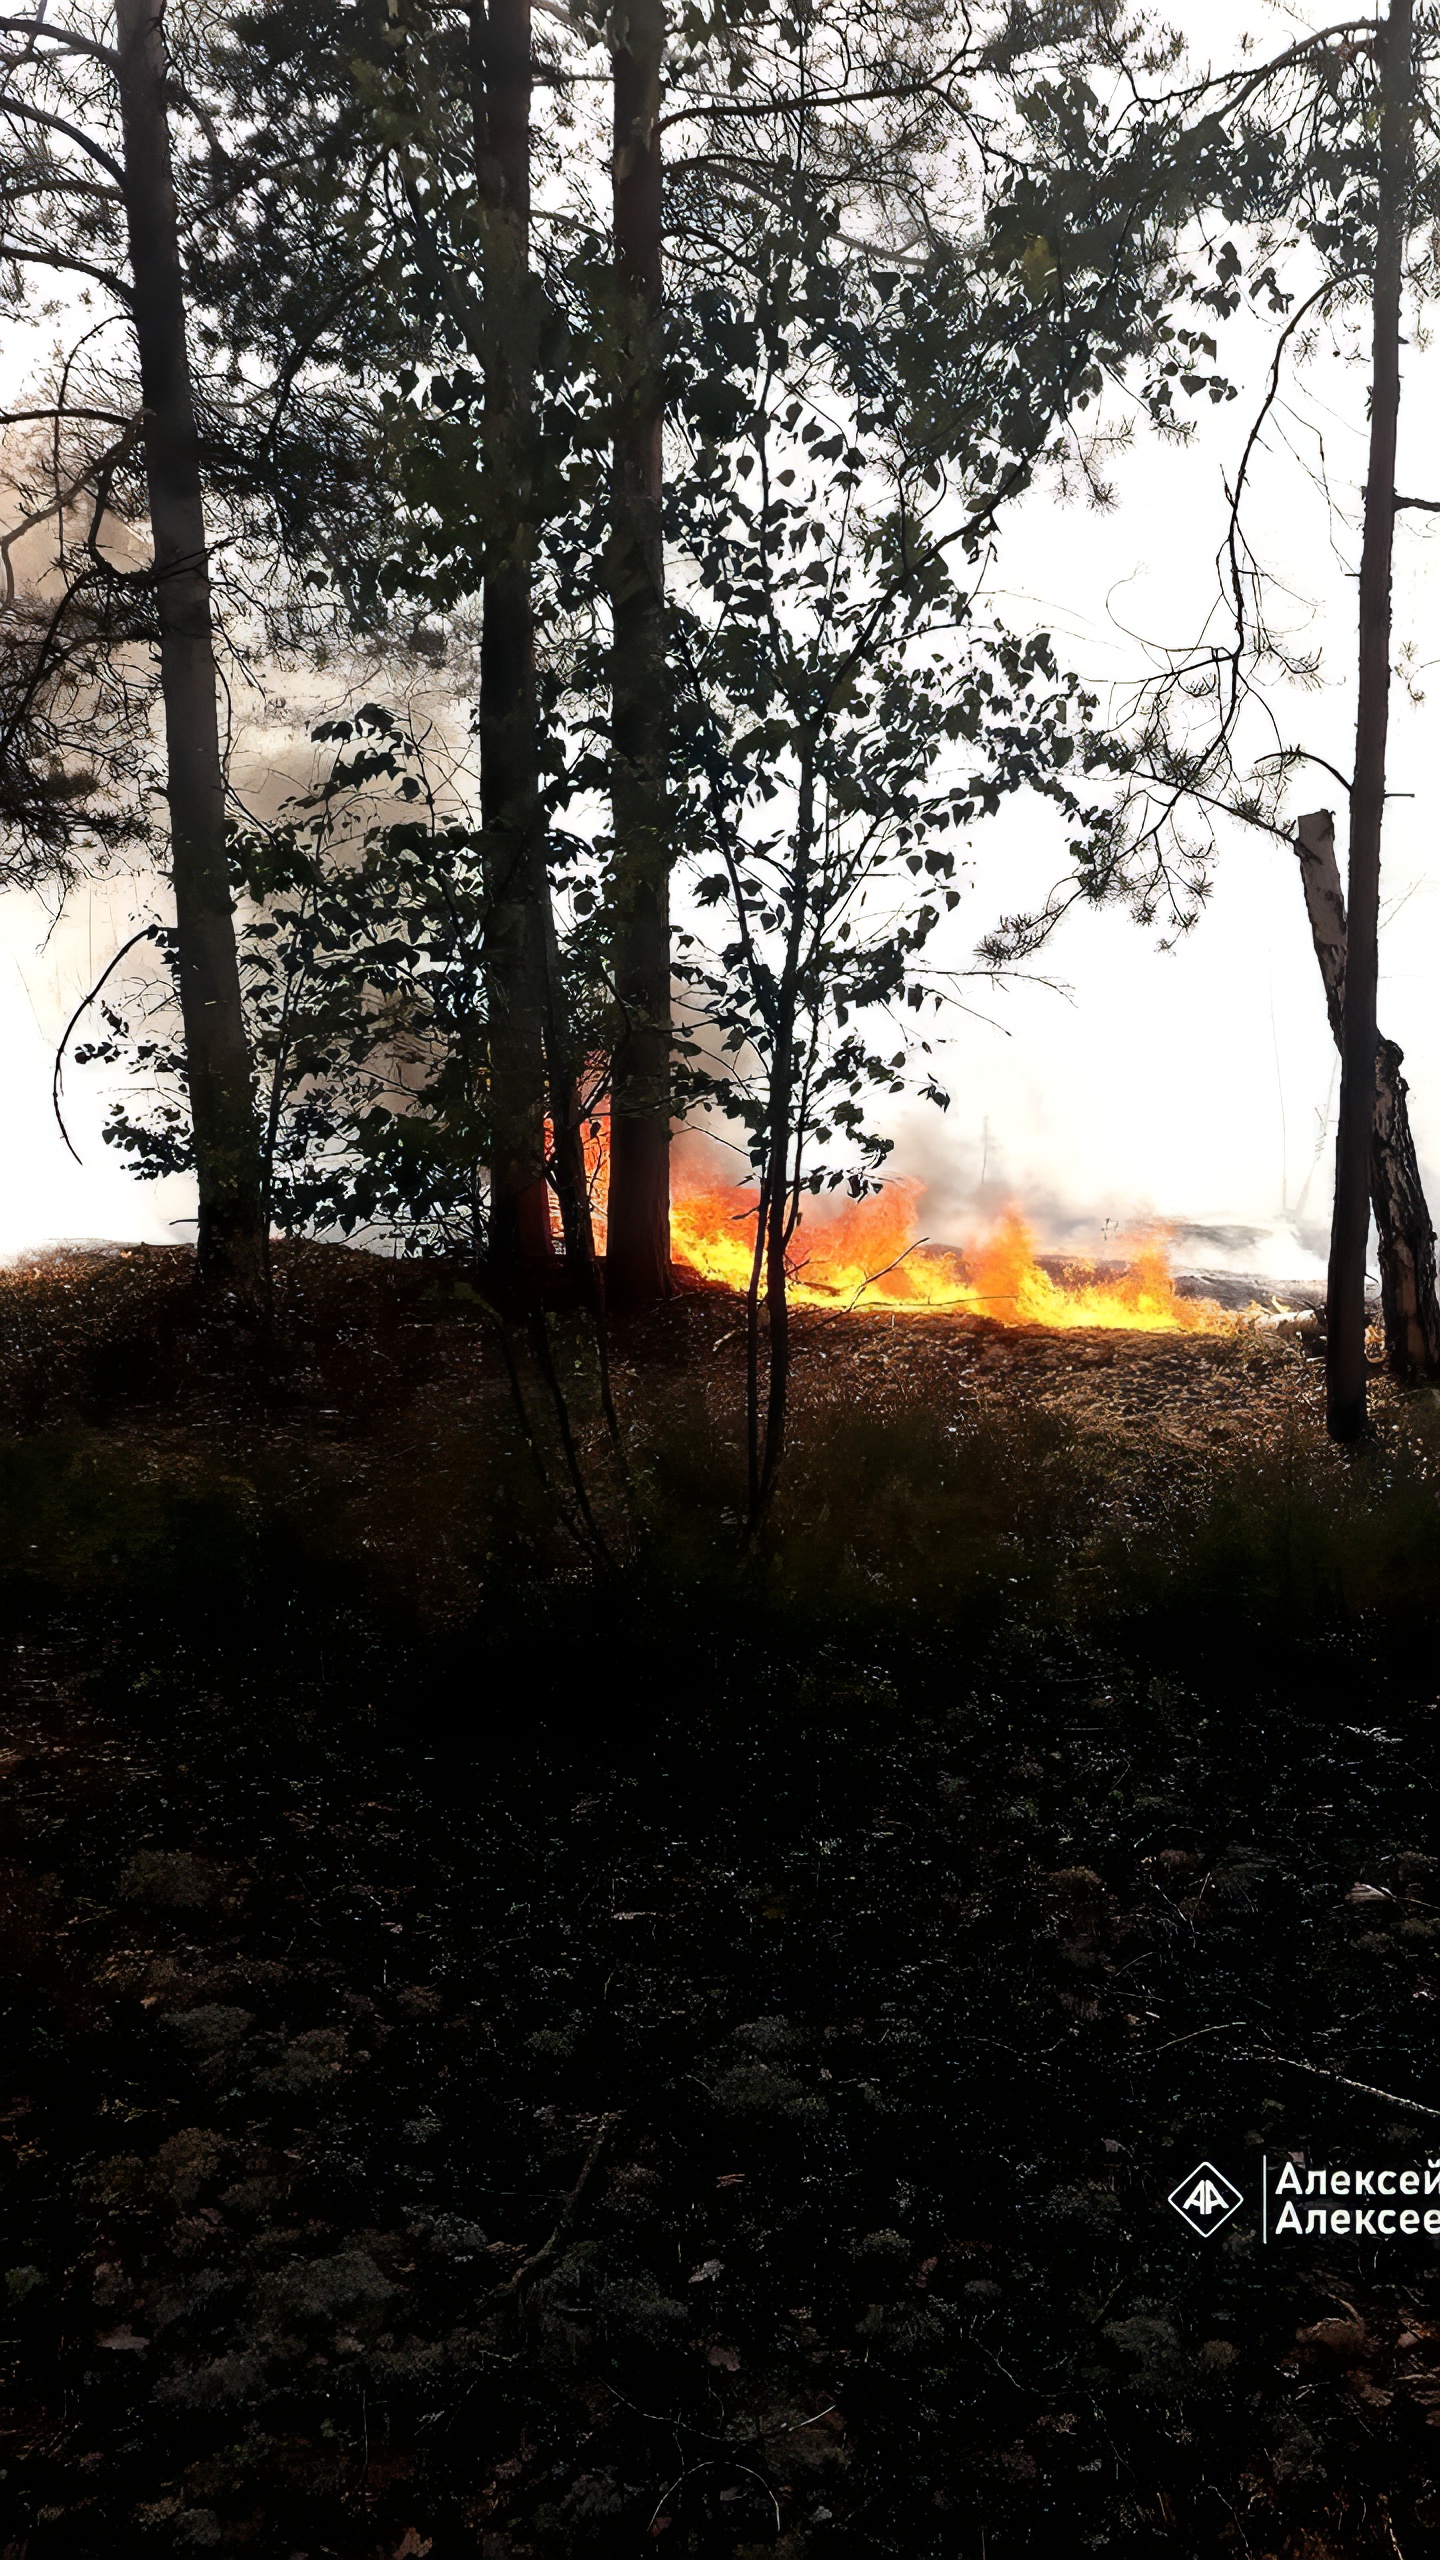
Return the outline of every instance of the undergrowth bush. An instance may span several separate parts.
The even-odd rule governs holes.
[[[783,1487],[761,1545],[742,1551],[743,1456],[732,1425],[685,1379],[657,1382],[647,1411],[627,1423],[631,1493],[628,1509],[578,1362],[568,1390],[588,1484],[616,1572],[595,1576],[549,1419],[532,1395],[524,1429],[508,1397],[390,1419],[382,1431],[147,1438],[79,1423],[0,1443],[0,1589],[12,1609],[58,1595],[208,1611],[285,1590],[300,1600],[362,1593],[367,1605],[453,1622],[578,1593],[602,1610],[629,1595],[669,1612],[768,1614],[794,1634],[907,1647],[922,1626],[980,1641],[1006,1620],[1110,1634],[1133,1624],[1147,1647],[1314,1643],[1383,1621],[1391,1646],[1422,1639],[1440,1611],[1440,1451],[1429,1411],[1402,1412],[1370,1447],[1342,1455],[1305,1425],[1175,1461],[1052,1413],[986,1402],[950,1415],[913,1400],[868,1413],[821,1402],[801,1413]]]

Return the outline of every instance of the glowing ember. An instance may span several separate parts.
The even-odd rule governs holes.
[[[992,1232],[963,1255],[929,1246],[917,1239],[918,1183],[895,1181],[874,1197],[801,1219],[788,1256],[793,1303],[816,1308],[910,1313],[968,1312],[1004,1322],[1053,1328],[1206,1333],[1232,1332],[1239,1320],[1212,1301],[1178,1295],[1163,1239],[1151,1236],[1136,1247],[1125,1270],[1102,1276],[1086,1265],[1071,1265],[1058,1279],[1037,1263],[1033,1235],[1017,1211],[1009,1210]],[[743,1291],[749,1283],[754,1236],[754,1195],[731,1188],[685,1189],[682,1184],[671,1215],[675,1257],[703,1278]]]

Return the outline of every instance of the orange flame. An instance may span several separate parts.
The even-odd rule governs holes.
[[[837,1312],[969,1313],[1011,1325],[1214,1335],[1235,1332],[1241,1319],[1212,1300],[1178,1294],[1162,1230],[1137,1238],[1121,1271],[1072,1262],[1057,1276],[1038,1262],[1032,1231],[1017,1208],[1009,1208],[990,1232],[961,1252],[929,1245],[917,1232],[922,1183],[896,1178],[878,1193],[853,1203],[816,1205],[803,1214],[787,1255],[792,1304]],[[743,1294],[750,1282],[755,1240],[755,1191],[706,1180],[699,1158],[681,1142],[675,1157],[671,1226],[673,1258],[697,1277]],[[602,1118],[587,1131],[586,1148],[599,1243],[603,1251],[608,1128]]]
[[[1011,1324],[1135,1331],[1209,1333],[1232,1331],[1237,1320],[1214,1302],[1181,1295],[1175,1289],[1163,1236],[1152,1235],[1137,1243],[1124,1270],[1102,1274],[1089,1265],[1070,1265],[1058,1278],[1036,1261],[1034,1236],[1017,1209],[1010,1208],[991,1232],[962,1255],[923,1243],[916,1233],[921,1184],[896,1180],[872,1197],[802,1219],[787,1256],[793,1304],[842,1311],[967,1312]],[[686,1189],[683,1181],[671,1215],[674,1256],[702,1277],[742,1291],[749,1283],[754,1244],[755,1195],[732,1188]]]

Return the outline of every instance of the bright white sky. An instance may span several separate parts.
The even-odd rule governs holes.
[[[1335,1097],[1333,1054],[1293,857],[1266,837],[1232,828],[1222,836],[1214,898],[1194,934],[1169,956],[1121,915],[1072,917],[1041,965],[1069,994],[1032,986],[976,995],[982,1018],[955,1018],[940,1069],[955,1099],[947,1119],[920,1105],[899,1114],[895,1168],[927,1178],[926,1232],[956,1239],[1009,1197],[1030,1208],[1047,1240],[1084,1249],[1155,1216],[1234,1235],[1177,1238],[1182,1261],[1304,1277],[1323,1263]],[[1233,471],[1269,347],[1258,329],[1221,346],[1253,379],[1240,403],[1197,414],[1197,439],[1183,453],[1142,435],[1110,471],[1119,503],[1106,515],[1036,494],[1010,524],[991,590],[1007,620],[1049,626],[1061,657],[1102,687],[1145,672],[1145,642],[1192,640],[1211,602],[1227,471]],[[0,1073],[9,1104],[9,1178],[0,1197],[0,1253],[63,1236],[161,1240],[188,1235],[186,1185],[134,1185],[99,1135],[109,1097],[103,1074],[70,1069],[65,1109],[83,1164],[68,1156],[50,1111],[53,1044],[72,1008],[132,925],[133,887],[118,881],[78,892],[57,928],[22,896],[0,903]],[[1250,538],[1288,595],[1287,633],[1324,648],[1322,682],[1276,703],[1282,731],[1344,769],[1351,758],[1359,493],[1365,470],[1364,373],[1328,335],[1300,382],[1291,381],[1251,483]],[[1440,1018],[1429,995],[1440,965],[1440,900],[1431,848],[1432,708],[1395,687],[1390,785],[1397,794],[1386,821],[1381,1023],[1405,1048],[1412,1109],[1432,1202],[1440,1195]],[[981,837],[956,963],[989,920],[1048,886],[1050,861],[1033,823],[1014,812]],[[1410,512],[1399,521],[1395,631],[1420,693],[1440,672],[1440,589],[1428,585],[1440,521]],[[1440,349],[1410,345],[1406,360],[1399,484],[1409,495],[1440,496]],[[1188,0],[1177,13],[1217,63],[1248,26],[1266,53],[1332,12]],[[1335,803],[1336,785],[1322,772],[1297,783],[1289,811]],[[1323,440],[1329,507],[1309,478]]]

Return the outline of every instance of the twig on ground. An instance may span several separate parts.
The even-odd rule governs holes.
[[[492,2304],[512,2299],[556,2258],[614,2129],[622,2119],[618,2112],[602,2117],[576,2182],[548,2238],[489,2299]]]
[[[1151,2058],[1156,2058],[1160,2054],[1175,2047],[1201,2038],[1244,2026],[1245,2021],[1230,2021],[1192,2031],[1184,2035],[1171,2038],[1159,2046],[1152,2049]]]
[[[1268,2049],[1250,2048],[1242,2050],[1242,2058],[1270,2062],[1330,2081],[1335,2084],[1440,2122],[1440,2109],[1411,2098],[1351,2079],[1346,2076],[1305,2061],[1279,2055]]]
[[[764,2491],[774,2510],[777,2533],[783,2530],[783,2520],[781,2508],[773,2490],[761,2474],[748,2465],[730,2459],[714,2459],[686,2467],[663,2492],[651,2516],[648,2532],[653,2535],[659,2518],[671,2499],[688,2478],[702,2471],[721,2469],[738,2471],[757,2482]]]

